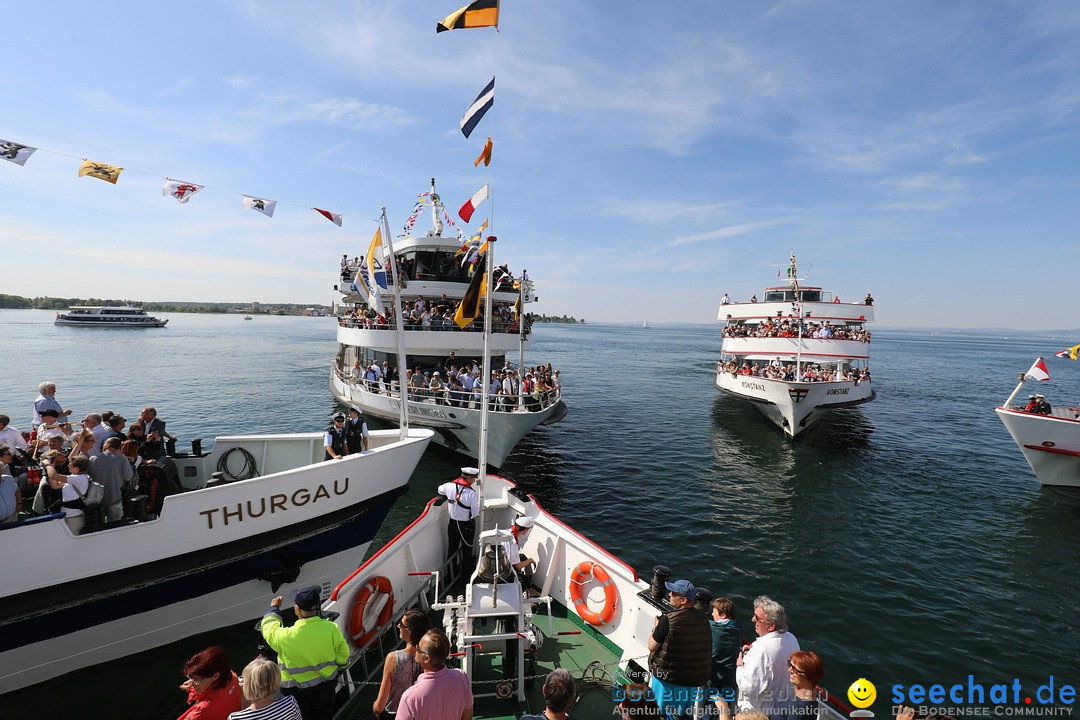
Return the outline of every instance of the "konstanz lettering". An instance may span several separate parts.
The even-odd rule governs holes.
[[[744,381],[740,382],[744,388],[748,389],[757,390],[763,392],[765,391],[765,387],[763,384]]]
[[[841,389],[831,389],[827,390],[826,395],[840,395],[849,394],[850,388],[843,388]]]
[[[260,517],[267,513],[272,514],[287,511],[290,506],[299,507],[325,499],[331,499],[331,491],[321,483],[313,491],[308,488],[300,488],[289,494],[275,494],[227,507],[213,508],[199,513],[207,518],[209,530],[214,528],[215,514],[222,513],[219,517],[221,526],[226,526],[232,521],[241,522],[246,518],[252,519]],[[349,486],[349,477],[342,480],[335,480],[333,484],[333,494],[339,496],[347,494]]]

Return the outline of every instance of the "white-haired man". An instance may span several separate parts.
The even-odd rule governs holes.
[[[793,634],[788,631],[785,608],[764,594],[755,599],[752,621],[758,637],[751,646],[738,656],[736,663],[736,681],[739,691],[738,705],[742,712],[755,711],[768,717],[774,709],[783,708],[791,703],[793,690],[788,673],[788,661],[792,653],[800,649],[799,643]]]

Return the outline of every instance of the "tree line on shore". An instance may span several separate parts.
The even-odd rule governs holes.
[[[325,313],[330,309],[321,305],[312,305],[260,303],[256,305],[249,303],[173,302],[145,302],[115,299],[91,298],[64,298],[44,297],[30,298],[12,295],[0,294],[0,308],[11,309],[40,309],[61,311],[73,306],[129,306],[140,307],[148,312],[234,313],[242,312],[254,314],[297,315],[310,308],[314,308]]]

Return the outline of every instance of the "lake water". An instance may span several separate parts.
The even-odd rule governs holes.
[[[793,443],[745,402],[719,395],[712,383],[720,342],[719,326],[538,325],[525,363],[559,367],[569,413],[563,422],[530,433],[502,469],[552,512],[626,560],[646,579],[657,562],[717,594],[731,597],[746,628],[755,595],[768,594],[786,606],[792,630],[805,648],[820,653],[826,666],[824,685],[840,696],[856,678],[865,677],[878,687],[877,716],[888,714],[893,685],[976,683],[1020,684],[1028,694],[1049,681],[1080,685],[1080,643],[1075,632],[1080,605],[1080,491],[1041,487],[994,413],[1038,354],[1046,357],[1052,380],[1038,385],[1052,403],[1074,405],[1080,400],[1080,364],[1049,355],[1080,340],[1025,334],[930,333],[875,329],[872,355],[877,401],[829,416]],[[20,428],[28,427],[39,381],[55,381],[59,403],[81,415],[110,408],[132,418],[146,404],[154,404],[183,449],[194,436],[209,444],[217,433],[322,430],[335,405],[326,385],[336,344],[332,319],[173,314],[165,330],[102,330],[54,327],[51,312],[1,310],[0,315],[0,409]],[[93,697],[96,718],[176,717],[183,708],[179,669],[190,655],[212,641],[225,643],[238,670],[255,654],[254,634],[243,628],[205,636],[7,696],[4,708],[33,708],[38,717],[70,716],[73,704],[55,702],[56,693]],[[384,527],[377,545],[394,535],[465,461],[435,447],[426,456]],[[102,694],[123,699],[106,707]]]

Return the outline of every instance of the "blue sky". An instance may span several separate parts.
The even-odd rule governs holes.
[[[529,270],[541,300],[535,311],[619,322],[712,321],[724,292],[739,300],[762,291],[794,248],[810,281],[853,301],[872,291],[883,326],[1075,328],[1080,248],[1076,238],[1080,208],[1080,4],[1064,2],[913,2],[505,0],[499,28],[434,33],[435,23],[465,0],[273,2],[24,2],[6,12],[4,104],[0,105],[0,138],[43,148],[22,167],[0,161],[0,292],[23,295],[104,296],[151,300],[331,302],[337,258],[365,250],[381,206],[387,206],[391,229],[399,233],[416,197],[434,176],[447,205],[455,209],[487,181],[493,192],[471,225],[491,215],[498,262]],[[462,112],[493,74],[496,104],[468,141],[457,128]],[[83,157],[127,168],[117,185],[75,175]],[[160,193],[166,176],[208,186],[184,206]],[[244,193],[279,201],[273,219],[239,206]],[[495,140],[491,167],[472,166],[488,134]],[[312,205],[346,214],[342,229],[315,214]]]

